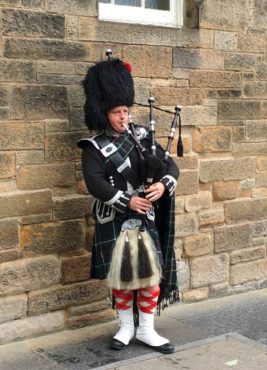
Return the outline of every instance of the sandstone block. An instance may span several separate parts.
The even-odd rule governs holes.
[[[10,112],[9,107],[0,107],[0,120],[5,120],[10,119]],[[0,102],[1,100],[1,91],[0,93]]]
[[[0,85],[0,106],[5,106],[9,105],[9,91],[8,87],[4,85]],[[5,116],[4,118],[6,118]],[[4,113],[3,114],[4,116]]]
[[[107,309],[109,305],[108,300],[103,300],[99,301],[91,303],[78,306],[76,306],[68,307],[67,311],[68,313],[68,317],[76,316],[80,316],[89,313],[96,312]]]
[[[181,115],[182,121],[184,126],[212,126],[217,125],[217,106],[185,106],[182,108]]]
[[[256,176],[256,187],[267,187],[267,171],[263,171],[265,172],[257,173]]]
[[[265,44],[265,32],[255,29],[251,29],[253,30],[248,30],[248,32],[247,33],[243,33],[238,35],[238,49],[242,52],[261,53],[265,51],[264,42]]]
[[[82,80],[81,76],[76,75],[52,74],[38,74],[37,78],[37,82],[41,84],[52,85],[77,85],[81,84]]]
[[[214,200],[219,201],[228,200],[237,198],[239,194],[239,183],[236,181],[220,181],[222,182],[217,182],[213,183],[213,194]]]
[[[7,38],[4,42],[4,56],[8,58],[34,59],[59,60],[69,60],[80,61],[87,60],[88,56],[88,52],[87,48],[83,44],[76,42],[66,42],[58,40],[38,39],[31,39]]]
[[[43,60],[39,60],[41,61],[37,61],[37,70],[39,74],[58,74],[71,75],[75,74],[76,69],[75,67],[75,63],[66,61],[55,60],[51,61]]]
[[[21,2],[22,6],[30,8],[43,8],[44,6],[44,2],[46,1],[42,0],[21,0]]]
[[[0,264],[3,263],[16,260],[19,258],[19,253],[17,249],[9,249],[1,252],[0,250]]]
[[[212,235],[209,233],[202,233],[192,236],[186,237],[184,243],[184,250],[186,254],[187,257],[196,257],[208,254],[212,254],[214,246]]]
[[[38,164],[43,164],[44,162],[44,154],[43,150],[24,150],[26,151],[21,150],[21,151],[16,152],[16,164],[17,166],[21,165]]]
[[[196,152],[215,152],[230,151],[232,144],[232,132],[231,128],[227,127],[210,127],[206,128],[202,127],[202,128],[194,128],[192,138],[193,150]]]
[[[83,253],[85,254],[75,256],[71,256],[63,257],[61,261],[62,267],[62,278],[61,280],[62,284],[67,284],[76,282],[81,281],[89,280],[90,276],[91,253]]]
[[[176,218],[175,233],[176,237],[181,237],[191,235],[196,233],[198,229],[198,222],[197,215],[193,213],[191,214],[187,214],[177,215]]]
[[[255,0],[254,3],[254,7],[259,10],[265,10],[266,12],[267,8],[267,1],[265,0]]]
[[[181,170],[191,170],[198,169],[198,156],[196,155],[187,155],[183,157],[174,157],[173,159],[176,163],[180,171]]]
[[[242,53],[229,53],[229,54],[225,56],[225,69],[230,70],[244,71],[248,71],[255,67],[259,61],[259,57],[258,56],[254,54]]]
[[[19,216],[24,216],[36,214],[48,213],[52,210],[52,205],[51,192],[46,190],[42,191],[24,192],[11,193],[5,194],[1,196],[0,201],[0,218],[14,217]]]
[[[267,221],[259,221],[252,224],[253,232],[253,237],[259,237],[266,236],[267,234]]]
[[[267,63],[259,63],[256,69],[256,75],[258,80],[267,80]]]
[[[243,30],[246,25],[248,25],[250,13],[248,10],[249,8],[249,0],[241,0],[233,3],[231,0],[225,0],[223,4],[220,0],[206,0],[203,8],[202,8],[200,24],[202,28],[220,29],[227,30]]]
[[[267,153],[267,149],[266,142],[250,143],[246,142],[248,143],[234,143],[233,146],[233,154],[237,156],[259,156],[266,155]]]
[[[112,309],[107,309],[109,310],[106,310],[95,312],[90,313],[79,316],[69,317],[67,320],[68,327],[73,328],[81,327],[92,324],[98,323],[102,323],[108,321],[110,321],[116,319],[116,311]]]
[[[36,81],[36,69],[34,63],[26,61],[12,60],[5,59],[1,59],[0,62],[0,81],[7,82],[14,82],[18,83],[23,82],[32,82]]]
[[[75,40],[77,40],[79,35],[79,16],[65,15],[65,35],[66,39]]]
[[[11,192],[16,190],[16,183],[14,177],[13,179],[9,179],[0,181],[0,193]]]
[[[16,340],[21,340],[25,338],[30,337],[44,335],[51,332],[56,331],[64,329],[65,315],[64,311],[57,311],[59,312],[48,313],[43,315],[32,317],[28,317],[10,322],[5,323],[0,326],[0,344],[4,344]]]
[[[239,72],[216,71],[201,71],[190,71],[190,86],[195,87],[227,88],[237,88],[241,86],[241,76]]]
[[[51,255],[49,256],[44,256],[40,257],[9,262],[4,263],[0,265],[0,295],[15,294],[42,288],[58,283],[60,278],[60,268],[58,258]]]
[[[214,284],[210,286],[210,293],[216,295],[216,293],[226,290],[227,292],[229,287],[229,283],[228,281],[226,282],[221,283],[217,284]]]
[[[198,288],[212,284],[216,284],[226,282],[229,276],[229,258],[227,254],[223,252],[223,254],[211,256],[203,256],[194,258],[189,261],[190,266],[191,270],[191,284],[192,288]]]
[[[198,173],[197,171],[187,170],[180,170],[180,175],[175,192],[176,195],[182,195],[193,194],[198,192],[199,184]]]
[[[257,168],[258,170],[263,171],[267,170],[267,158],[265,157],[258,157],[260,158],[256,158],[256,162]]]
[[[244,93],[246,97],[265,98],[267,97],[267,82],[261,81],[253,81],[251,82],[246,82],[244,85]]]
[[[267,141],[267,120],[255,120],[251,121],[247,121],[246,125],[246,129],[247,141],[254,141],[252,142],[258,141],[256,142],[263,141]]]
[[[267,198],[263,198],[261,199],[246,199],[231,201],[225,203],[225,207],[226,223],[235,223],[243,221],[252,220],[256,221],[267,217]]]
[[[222,52],[218,51],[208,51],[200,49],[194,49],[175,47],[173,50],[173,68],[198,69],[214,69],[219,70],[224,69],[224,56]]]
[[[97,4],[93,1],[68,0],[47,0],[46,3],[46,10],[50,12],[54,12],[58,13],[69,14],[81,15],[86,16],[86,15],[91,16],[96,16],[98,15],[97,8]]]
[[[185,197],[185,210],[188,212],[196,212],[204,208],[208,208],[212,207],[212,200],[211,193],[208,191],[203,191],[196,194],[195,194],[188,196]]]
[[[75,181],[75,172],[74,165],[70,163],[69,164],[49,164],[25,166],[18,168],[17,173],[17,185],[18,189],[25,190],[41,189],[45,188],[64,187],[68,187],[73,185]]]
[[[253,238],[253,246],[265,246],[266,242],[265,237],[261,236],[263,237],[259,237]]]
[[[0,324],[5,323],[3,322],[15,320],[27,315],[27,295],[25,294],[21,294],[23,295],[18,295],[9,297],[1,298],[0,301]]]
[[[206,226],[220,224],[224,223],[224,209],[222,208],[211,208],[213,209],[204,210],[200,210],[199,213],[199,225],[202,226]]]
[[[214,43],[215,47],[216,50],[231,51],[237,51],[238,39],[237,33],[230,32],[224,31],[215,31],[215,39]]]
[[[255,13],[254,11],[253,22],[253,27],[257,28],[258,29],[266,30],[267,29],[266,20],[266,11],[256,11]]]
[[[176,259],[177,278],[179,282],[179,292],[184,292],[184,291],[189,289],[190,285],[190,273],[188,261],[189,260],[183,259],[180,257],[177,261]]]
[[[149,46],[134,46],[130,48],[128,46],[124,47],[124,45],[122,49],[125,60],[129,60],[133,66],[133,75],[137,77],[148,77],[167,78],[171,76],[172,70],[172,48],[160,46],[161,47]]]
[[[15,157],[14,153],[6,152],[0,152],[0,179],[3,179],[13,177],[15,174]]]
[[[92,211],[91,210],[93,199],[91,196],[86,196],[77,195],[73,196],[69,196],[65,197],[54,198],[54,204],[53,211],[55,219],[68,219],[81,218],[87,215],[91,215]]]
[[[45,148],[45,159],[49,162],[68,160],[68,161],[80,159],[81,154],[81,150],[77,146],[77,141],[86,135],[82,132],[74,132],[72,133],[53,133],[46,135]]]
[[[54,15],[46,13],[41,13],[15,9],[3,9],[2,14],[2,31],[4,36],[32,37],[45,38],[63,38],[65,33],[64,25],[64,17],[59,15]]]
[[[66,118],[68,109],[67,108],[67,92],[66,87],[60,86],[56,86],[44,85],[40,86],[36,85],[30,86],[31,85],[21,86],[14,87],[12,97],[13,95],[13,102],[11,112],[12,118],[18,119],[29,118],[39,119],[56,118]]]
[[[262,259],[262,260],[250,262],[246,262],[230,266],[230,284],[233,285],[237,285],[244,284],[251,281],[260,280],[266,278],[267,274],[267,259]]]
[[[23,225],[36,224],[48,222],[52,220],[52,212],[46,214],[42,214],[23,216],[19,217],[19,221],[20,225]]]
[[[85,100],[85,98],[83,90],[82,90],[81,86],[70,86],[69,89],[69,97],[70,105],[73,107],[83,107]]]
[[[59,222],[52,222],[22,226],[20,230],[21,249],[25,255],[30,256],[38,255],[39,254],[63,252],[74,250],[82,249],[84,244],[84,225],[82,221],[76,220],[71,221]]]
[[[182,89],[174,87],[155,87],[151,89],[152,94],[159,105],[171,106],[175,106],[178,104],[187,105],[185,104],[192,105],[201,105],[203,98],[203,91],[199,89],[191,88],[184,88]]]
[[[28,312],[29,315],[34,315],[47,312],[56,310],[63,309],[69,306],[81,305],[82,304],[91,303],[102,300],[106,298],[108,294],[106,283],[104,280],[90,280],[89,282],[76,284],[63,287],[58,286],[29,293]]]
[[[246,223],[239,225],[218,227],[214,229],[215,247],[215,253],[225,252],[232,251],[238,249],[244,248],[248,248],[252,246],[252,229],[251,225]]]
[[[16,5],[18,4],[18,0],[2,0],[0,1],[1,5]]]
[[[44,128],[42,123],[26,123],[10,121],[8,122],[1,122],[0,127],[0,150],[29,149],[43,149],[44,135]]]
[[[223,159],[205,160],[201,160],[200,165],[200,181],[205,183],[223,180],[234,180],[252,178],[255,176],[255,161],[251,158],[236,158],[234,159]]]
[[[209,288],[201,288],[197,289],[193,289],[183,292],[182,297],[182,301],[187,302],[197,302],[208,298],[209,294]]]
[[[216,90],[218,89],[214,89],[210,90],[207,90],[206,95],[207,93],[207,98],[212,99],[219,99],[223,98],[224,99],[237,98],[241,97],[242,92],[241,89],[233,89],[229,90],[223,89]]]
[[[246,120],[253,119],[257,119],[261,118],[261,107],[259,101],[254,101],[248,100],[244,101],[240,100],[219,100],[218,103],[218,118],[225,120],[227,119],[232,120],[238,120],[242,119]]]
[[[0,220],[0,236],[1,234],[0,243],[0,251],[9,249],[17,247],[19,243],[18,234],[18,224],[17,220],[11,219],[7,219],[5,220]]]
[[[184,199],[185,198],[181,197],[176,196],[175,199],[175,212],[176,214],[183,213],[184,211]]]
[[[252,261],[262,259],[266,257],[266,250],[265,246],[258,246],[260,247],[255,247],[242,250],[235,251],[230,254],[230,264],[233,265],[238,263]]]
[[[234,142],[238,142],[245,141],[245,128],[244,126],[240,126],[238,127],[233,127],[232,130],[233,140]]]

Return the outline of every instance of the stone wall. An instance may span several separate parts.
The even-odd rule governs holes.
[[[133,65],[137,103],[147,103],[148,96],[153,95],[157,105],[172,109],[177,104],[182,105],[182,116],[185,157],[176,159],[181,172],[176,193],[176,240],[175,245],[183,298],[185,302],[267,286],[266,236],[267,232],[267,63],[266,58],[267,4],[266,0],[206,0],[198,15],[182,29],[122,24],[98,21],[97,0],[0,0],[0,280],[0,343],[111,319],[115,316],[107,303],[107,288],[105,282],[89,280],[89,262],[93,223],[90,213],[91,197],[87,193],[81,172],[80,151],[76,146],[77,139],[88,135],[83,120],[83,96],[80,83],[89,65],[103,58],[106,48],[112,48],[114,55],[125,59]],[[166,113],[156,114],[157,138],[165,146],[172,118]],[[136,122],[148,124],[148,109],[133,107],[133,117]]]

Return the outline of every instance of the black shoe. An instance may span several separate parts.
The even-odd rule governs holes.
[[[173,345],[171,343],[168,343],[164,344],[160,346],[150,346],[150,347],[159,352],[163,354],[168,354],[173,353],[175,349]]]
[[[115,350],[119,350],[123,349],[126,345],[120,341],[114,338],[113,338],[111,342],[110,348]]]

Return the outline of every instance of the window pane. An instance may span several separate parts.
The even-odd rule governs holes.
[[[141,0],[115,0],[115,4],[118,5],[136,6],[139,7],[141,6]]]
[[[100,3],[111,3],[111,0],[99,0]]]
[[[145,3],[145,7],[147,8],[161,10],[169,11],[170,9],[170,0],[146,0]]]

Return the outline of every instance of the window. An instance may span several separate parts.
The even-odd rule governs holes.
[[[181,27],[183,23],[183,0],[99,0],[99,19],[102,20],[115,21],[119,22],[158,25],[169,27]]]

